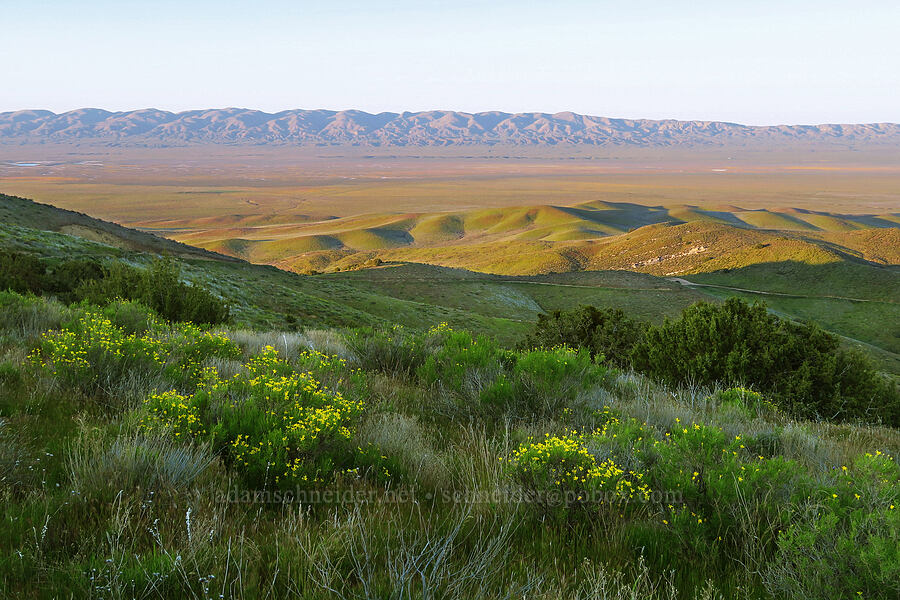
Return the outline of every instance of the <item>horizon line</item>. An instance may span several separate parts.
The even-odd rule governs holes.
[[[272,112],[262,109],[234,106],[214,107],[179,110],[160,109],[152,106],[125,110],[114,110],[92,106],[86,106],[69,110],[58,112],[49,109],[33,108],[0,111],[0,116],[31,112],[47,113],[54,116],[60,116],[85,111],[99,111],[113,115],[152,111],[176,115],[191,113],[218,111],[243,111],[259,113],[273,116],[293,112],[360,113],[372,116],[389,115],[403,116],[430,113],[453,113],[474,116],[492,114],[501,114],[510,116],[523,115],[540,115],[555,116],[563,114],[570,114],[583,117],[608,119],[618,121],[652,121],[661,122],[670,121],[684,123],[717,123],[752,128],[787,127],[817,127],[833,125],[900,125],[900,121],[842,121],[836,121],[812,123],[788,123],[752,124],[716,119],[684,119],[674,118],[616,117],[604,115],[578,112],[571,110],[551,112],[537,110],[529,111],[510,111],[495,109],[472,112],[463,110],[445,109],[440,108],[411,111],[386,111],[370,112],[366,110],[354,108],[340,109],[318,108],[288,108]]]

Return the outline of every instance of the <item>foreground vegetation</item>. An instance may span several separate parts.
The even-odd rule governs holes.
[[[29,210],[64,227],[71,217],[21,200],[14,224],[0,223],[0,291],[0,321],[0,597],[23,598],[849,598],[895,598],[900,592],[900,482],[896,384],[831,334],[735,300],[695,305],[706,293],[645,275],[602,272],[507,279],[409,264],[307,277],[229,260],[156,238],[78,216],[77,225],[104,243],[30,228]],[[870,290],[881,331],[889,338],[891,287]]]
[[[260,597],[429,598],[894,598],[900,591],[900,469],[893,457],[900,451],[900,435],[890,427],[796,420],[763,395],[745,388],[665,386],[583,350],[564,347],[507,350],[494,341],[440,324],[423,333],[398,327],[266,333],[169,322],[134,300],[68,306],[49,299],[6,293],[0,295],[0,487],[4,505],[0,531],[0,596],[18,598],[256,598]]]

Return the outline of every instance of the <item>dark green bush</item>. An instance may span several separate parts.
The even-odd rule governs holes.
[[[29,254],[7,251],[0,251],[0,290],[8,290],[20,293],[39,293],[43,290],[45,275],[45,266],[40,260]]]
[[[75,290],[84,282],[98,279],[103,276],[103,270],[98,262],[87,259],[77,259],[58,261],[42,259],[27,253],[8,251],[0,251],[0,290],[10,290],[18,293],[53,294],[66,303],[76,299]]]
[[[138,301],[151,308],[161,316],[172,321],[189,321],[199,324],[218,324],[228,321],[229,308],[218,298],[201,286],[188,284],[182,281],[179,266],[171,260],[157,260],[147,269],[136,268],[121,262],[113,262],[104,267],[91,259],[77,259],[58,261],[38,258],[27,253],[0,250],[0,291],[9,290],[22,294],[51,295],[66,303],[84,300],[103,306],[118,299]]]
[[[648,325],[629,317],[620,309],[599,309],[592,306],[582,306],[568,311],[558,310],[539,316],[534,331],[527,336],[521,346],[525,349],[561,346],[587,349],[592,357],[603,356],[606,361],[622,367],[630,366],[632,350],[637,343],[642,340]]]
[[[643,341],[636,346],[633,357],[634,367],[659,380],[675,385],[690,383],[709,385],[724,383],[748,384],[763,392],[777,405],[798,417],[837,420],[862,419],[900,425],[900,394],[895,383],[880,375],[862,354],[842,349],[837,337],[812,324],[795,324],[768,313],[763,303],[750,304],[733,297],[723,304],[698,303],[684,310],[680,319],[666,321],[662,326],[650,328]]]
[[[188,284],[182,281],[179,266],[171,260],[157,260],[148,269],[138,269],[119,262],[113,263],[106,268],[103,279],[86,281],[77,291],[80,297],[96,304],[104,305],[116,299],[136,300],[151,308],[164,318],[171,321],[188,321],[200,324],[219,324],[229,320],[229,308],[223,301],[201,286]]]

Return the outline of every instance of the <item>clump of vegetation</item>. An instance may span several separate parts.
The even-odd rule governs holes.
[[[836,599],[875,595],[882,597],[896,597],[900,591],[900,469],[892,457],[877,451],[857,458],[851,468],[843,465],[832,489],[799,505],[796,520],[779,535],[774,559],[767,566],[764,579],[767,589],[783,597]]]
[[[900,393],[895,383],[880,376],[861,354],[842,349],[837,338],[812,324],[795,324],[768,313],[763,303],[751,305],[733,297],[722,304],[698,303],[686,309],[679,320],[667,320],[662,326],[649,329],[644,340],[634,349],[634,368],[673,386],[691,382],[709,385],[725,382],[749,384],[768,395],[772,401],[796,416],[843,420],[862,419],[900,425]]]
[[[102,306],[121,300],[138,302],[152,309],[163,318],[173,321],[188,321],[200,324],[217,324],[229,321],[230,313],[227,305],[203,286],[185,283],[182,279],[180,269],[173,260],[157,259],[147,268],[133,267],[121,261],[114,261],[104,266],[98,261],[90,259],[42,259],[26,252],[0,251],[0,289],[17,293],[54,296],[64,303],[85,301]]]
[[[121,262],[115,262],[106,267],[102,278],[85,281],[76,292],[78,296],[93,303],[103,305],[118,299],[137,301],[151,308],[164,318],[173,321],[188,321],[199,324],[218,324],[228,321],[230,313],[227,305],[202,286],[184,283],[179,268],[175,262],[167,260],[157,260],[145,269],[131,267]]]
[[[418,379],[425,385],[438,388],[450,396],[456,411],[468,417],[522,419],[556,418],[573,410],[585,410],[589,392],[604,382],[609,374],[608,369],[592,360],[588,352],[564,347],[517,352],[501,349],[495,341],[485,336],[474,337],[466,331],[453,331],[445,323],[427,333],[439,344],[417,370]]]
[[[900,476],[895,460],[900,440],[895,428],[805,421],[772,405],[765,389],[665,387],[640,374],[610,369],[585,350],[561,346],[512,351],[489,338],[439,325],[424,333],[401,329],[290,333],[216,330],[167,321],[139,302],[120,300],[104,306],[64,306],[50,300],[7,293],[0,325],[0,514],[0,596],[131,597],[416,597],[431,594],[448,599],[518,597],[575,600],[581,598],[891,598],[897,596]],[[331,348],[346,358],[316,352],[310,347]],[[118,397],[137,398],[136,404],[107,401]],[[304,493],[294,504],[287,492]],[[47,332],[25,335],[44,324]]]
[[[101,312],[89,308],[77,312],[77,317],[58,330],[51,330],[42,335],[38,346],[30,355],[33,362],[57,379],[88,394],[101,394],[113,398],[121,389],[116,385],[123,381],[152,382],[157,385],[169,384],[181,386],[189,385],[200,377],[203,367],[203,361],[211,358],[234,359],[241,355],[240,349],[225,336],[207,331],[189,323],[161,324],[140,336],[135,333],[128,333]]]
[[[561,436],[545,435],[545,439],[538,441],[530,440],[520,446],[508,460],[510,475],[519,482],[530,499],[542,505],[563,506],[570,509],[576,506],[621,511],[636,503],[649,501],[651,490],[644,481],[644,474],[622,466],[612,457],[599,458],[596,448],[610,442],[606,437],[609,429],[605,428],[585,434],[573,431]]]
[[[269,347],[246,363],[246,371],[224,381],[211,371],[192,394],[185,395],[172,391],[150,395],[143,405],[141,423],[144,428],[154,431],[165,431],[174,436],[208,441],[240,474],[248,489],[322,484],[330,480],[336,472],[354,467],[355,449],[352,445],[356,425],[366,405],[360,397],[347,398],[339,391],[326,388],[313,375],[312,370],[299,371],[280,358],[276,349]],[[333,371],[343,366],[343,359],[307,352],[298,359],[313,370]]]
[[[66,302],[70,302],[78,299],[77,289],[87,282],[101,279],[104,274],[103,269],[99,262],[88,259],[72,259],[53,261],[42,259],[27,252],[0,251],[0,290],[7,290],[24,294],[29,293],[39,295],[45,294],[53,295]]]
[[[548,314],[540,314],[533,331],[527,336],[522,344],[524,348],[553,347],[562,345],[587,349],[593,357],[600,357],[605,361],[621,367],[630,367],[633,348],[642,340],[648,327],[646,323],[630,318],[620,309],[601,309],[591,306],[582,306],[569,310],[555,310]]]

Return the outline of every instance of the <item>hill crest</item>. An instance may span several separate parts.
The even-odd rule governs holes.
[[[0,113],[0,143],[68,142],[89,141],[120,145],[153,146],[209,144],[278,144],[302,146],[333,145],[390,146],[506,145],[566,145],[659,147],[682,146],[810,145],[843,147],[860,144],[900,147],[900,123],[751,126],[725,122],[633,119],[613,118],[578,114],[571,112],[547,113],[540,112],[510,113],[495,111],[472,113],[442,110],[373,114],[358,110],[287,110],[274,113],[238,108],[194,110],[175,113],[153,109],[113,112],[89,107],[58,114],[40,109]]]

